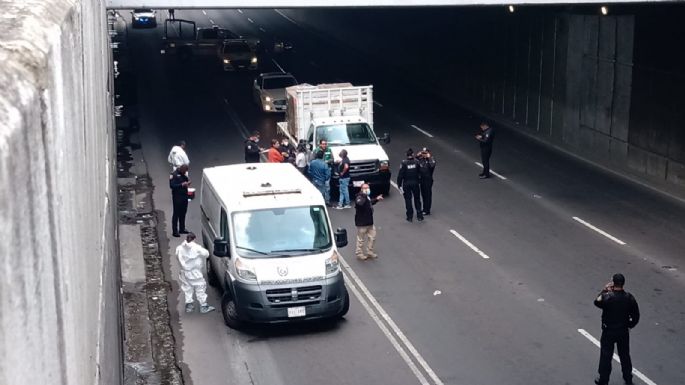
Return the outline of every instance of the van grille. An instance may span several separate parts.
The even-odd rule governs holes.
[[[350,176],[353,177],[362,175],[366,175],[376,173],[378,170],[378,166],[377,161],[374,160],[370,161],[365,161],[351,162],[350,167]]]
[[[322,293],[322,285],[318,285],[312,286],[290,288],[266,289],[266,295],[269,302],[273,304],[286,304],[290,305],[295,304],[301,305],[304,304],[308,304],[311,302],[316,303],[320,300]]]

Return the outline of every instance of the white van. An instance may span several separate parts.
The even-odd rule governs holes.
[[[244,322],[273,323],[345,316],[349,308],[349,298],[340,268],[337,248],[347,245],[347,231],[339,228],[333,236],[324,200],[319,191],[292,165],[284,163],[253,163],[204,168],[201,189],[202,230],[203,243],[210,251],[207,266],[209,284],[223,288],[221,308],[225,322],[230,328],[239,328]]]

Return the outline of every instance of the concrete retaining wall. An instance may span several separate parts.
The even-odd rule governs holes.
[[[0,142],[0,334],[0,384],[72,385],[121,383],[121,358],[119,288],[119,271],[116,246],[116,197],[115,142],[110,94],[111,75],[108,71],[110,58],[105,11],[100,1],[34,0],[0,0],[0,32]]]
[[[422,85],[468,108],[506,122],[511,126],[585,158],[681,194],[685,194],[685,108],[685,55],[678,48],[685,37],[685,29],[679,21],[685,14],[685,7],[673,5],[637,8],[602,17],[591,11],[582,15],[557,8],[534,7],[520,8],[512,15],[502,7],[479,8],[411,9],[400,10],[366,9],[329,10],[323,9],[292,9],[283,11],[299,23],[332,36],[382,61],[390,59],[387,65],[409,69]],[[413,79],[402,78],[397,81],[407,82]]]

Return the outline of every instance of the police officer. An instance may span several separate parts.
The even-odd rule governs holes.
[[[412,222],[413,218],[412,199],[413,198],[418,220],[422,222],[424,218],[421,205],[419,181],[420,180],[419,171],[419,165],[417,160],[415,159],[413,150],[409,148],[406,153],[407,159],[403,160],[398,174],[397,181],[398,188],[402,189],[405,201],[406,211],[406,220]]]
[[[171,174],[169,183],[172,193],[173,212],[172,217],[172,235],[175,237],[180,237],[180,234],[186,234],[190,233],[186,229],[185,220],[188,204],[188,187],[191,183],[187,175],[188,167],[186,164],[182,165]]]
[[[432,203],[433,172],[435,168],[436,162],[429,149],[424,147],[418,155],[419,170],[420,178],[420,187],[421,197],[423,204],[423,215],[430,215]]]
[[[602,332],[600,342],[599,376],[594,382],[598,385],[607,385],[611,374],[614,345],[616,343],[623,376],[625,384],[632,384],[632,365],[629,350],[629,330],[638,324],[640,317],[638,304],[634,297],[623,289],[625,278],[621,273],[613,275],[612,279],[594,301],[595,306],[602,309]]]
[[[244,150],[245,154],[245,163],[260,163],[260,157],[261,149],[258,145],[260,133],[255,130],[250,137],[245,141],[245,146]]]
[[[492,154],[494,136],[494,132],[487,121],[480,124],[480,132],[475,135],[475,139],[479,141],[481,157],[483,168],[482,173],[478,175],[481,179],[485,179],[490,178],[490,158]]]

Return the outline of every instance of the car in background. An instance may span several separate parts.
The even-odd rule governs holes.
[[[154,28],[157,26],[156,17],[156,13],[151,9],[135,9],[131,12],[132,14],[132,28]]]
[[[253,47],[244,39],[233,39],[229,40],[225,40],[220,49],[219,55],[224,71],[253,70],[257,70],[258,66],[258,60],[257,55]]]
[[[253,96],[255,101],[261,108],[265,112],[285,112],[286,108],[286,88],[299,84],[292,74],[283,72],[261,73],[255,80],[253,88]]]

